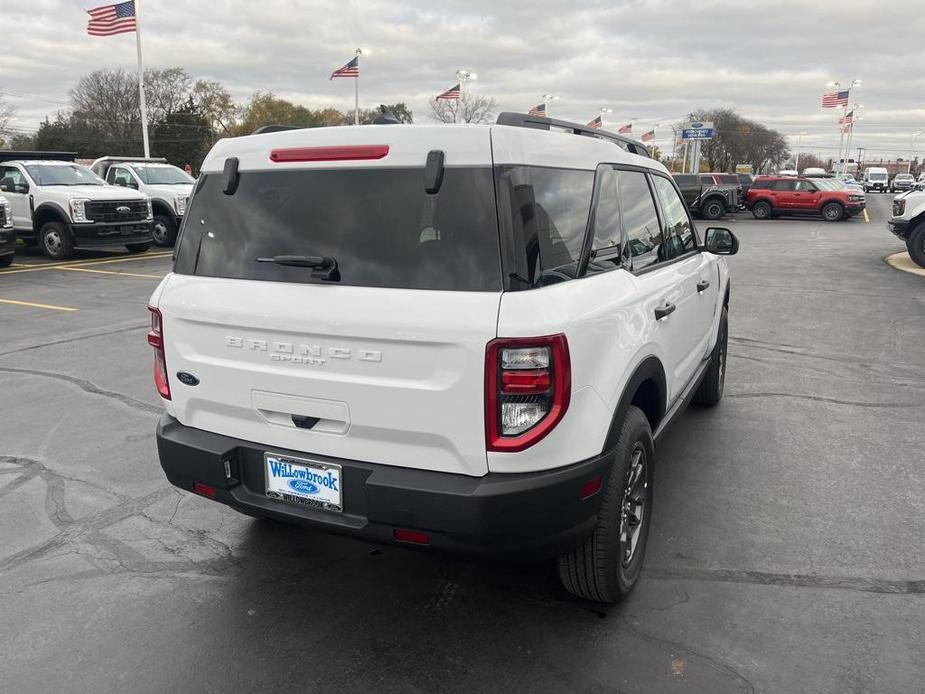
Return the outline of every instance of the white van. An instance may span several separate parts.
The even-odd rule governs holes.
[[[862,182],[864,191],[876,190],[882,192],[888,190],[889,176],[887,169],[882,167],[869,167],[864,170]]]

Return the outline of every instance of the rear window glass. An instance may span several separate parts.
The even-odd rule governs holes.
[[[737,185],[740,183],[739,178],[735,175],[719,175],[716,177],[721,184],[732,184]]]
[[[771,186],[768,185],[773,181],[765,178],[757,178],[751,183],[751,188],[758,190],[767,189]]]
[[[336,260],[340,285],[443,290],[498,291],[502,289],[496,207],[492,172],[489,167],[447,168],[438,194],[426,194],[423,168],[377,168],[241,172],[238,188],[232,196],[223,194],[222,174],[204,175],[192,199],[178,249],[175,272],[203,276],[302,283],[319,282],[311,268],[287,266],[255,259],[286,255],[327,256]]]

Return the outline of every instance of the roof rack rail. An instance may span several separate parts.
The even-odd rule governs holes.
[[[303,129],[307,128],[309,126],[289,125],[275,125],[271,124],[269,125],[264,125],[259,127],[250,134],[255,135],[264,134],[276,132],[292,130]]]
[[[77,152],[43,151],[24,151],[0,150],[0,161],[35,160],[56,160],[72,162],[77,158]]]
[[[644,144],[639,141],[618,134],[584,125],[545,117],[513,112],[503,112],[497,116],[496,124],[502,125],[547,130],[558,129],[572,134],[586,136],[611,141],[631,153],[651,158],[649,151]]]

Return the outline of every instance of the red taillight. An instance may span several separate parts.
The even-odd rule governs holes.
[[[429,534],[419,531],[404,529],[393,529],[393,538],[402,542],[406,542],[415,544],[426,545],[430,544],[430,538]]]
[[[389,145],[360,145],[358,146],[338,146],[273,149],[270,154],[270,160],[278,163],[295,162],[338,161],[363,160],[376,160],[384,158],[389,152]]]
[[[151,329],[147,336],[148,342],[154,349],[154,379],[159,396],[170,401],[171,397],[164,348],[162,315],[158,309],[148,306],[151,314]]]
[[[568,343],[564,334],[534,338],[500,338],[488,343],[486,355],[485,394],[486,445],[488,451],[509,452],[521,451],[538,442],[549,433],[563,417],[569,405],[571,385]]]
[[[192,486],[194,492],[199,494],[210,498],[214,498],[217,490],[213,487],[197,481],[193,481]]]

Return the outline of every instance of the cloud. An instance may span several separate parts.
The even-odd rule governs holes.
[[[361,104],[408,101],[419,120],[427,120],[427,98],[452,85],[457,67],[470,68],[480,75],[472,88],[497,99],[505,110],[526,110],[548,92],[560,95],[550,112],[557,117],[587,122],[604,106],[614,109],[608,118],[612,126],[637,117],[641,128],[676,122],[691,110],[726,105],[791,135],[805,129],[804,148],[834,155],[838,142],[835,111],[818,108],[826,81],[862,78],[865,84],[851,96],[866,105],[855,134],[855,144],[886,155],[908,156],[912,132],[925,127],[925,69],[925,17],[918,0],[901,0],[888,5],[860,0],[745,2],[741,0],[630,0],[622,2],[539,0],[526,4],[481,0],[409,0],[399,3],[376,0],[209,0],[144,0],[142,21],[146,64],[151,67],[184,66],[193,76],[220,80],[242,101],[256,90],[268,90],[311,107],[352,108],[354,91],[347,80],[328,81],[329,72],[348,60],[358,45],[373,51],[362,59]],[[69,89],[81,74],[102,67],[135,67],[134,36],[94,38],[85,34],[87,0],[32,0],[0,6],[4,51],[0,90],[27,96],[5,97],[18,108],[17,128],[28,130],[66,104]],[[662,128],[657,143],[670,147],[670,129]]]

